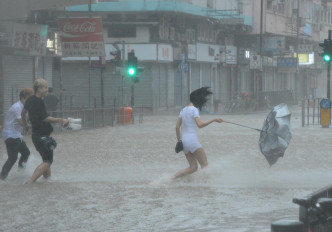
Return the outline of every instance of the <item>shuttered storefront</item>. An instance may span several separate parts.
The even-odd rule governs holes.
[[[92,107],[101,108],[102,106],[102,92],[103,94],[105,108],[113,107],[117,107],[122,105],[127,106],[132,105],[132,101],[134,101],[134,106],[139,106],[152,107],[151,72],[151,66],[147,64],[144,65],[144,71],[140,75],[139,82],[136,83],[126,77],[122,79],[121,75],[115,73],[115,65],[107,64],[105,69],[102,71],[98,69],[93,70],[89,70],[88,62],[71,62],[62,62],[63,103],[63,107],[68,109],[73,108],[94,108]]]
[[[53,58],[51,57],[40,57],[38,63],[38,78],[42,78],[46,80],[48,82],[48,86],[51,87],[53,87],[52,78],[53,62],[52,64]]]
[[[206,63],[202,64],[201,63],[202,82],[202,86],[199,87],[201,87],[208,86],[206,87],[211,87],[211,64],[208,63],[204,64]]]
[[[181,68],[179,67],[180,65],[174,70],[174,102],[175,106],[181,106],[183,105],[182,101],[182,96],[181,96],[183,92],[183,82],[182,84],[183,78],[183,74]]]
[[[89,68],[88,62],[78,62],[80,63],[72,62],[63,62],[62,67],[62,80],[63,94],[62,98],[63,102],[63,106],[65,109],[74,108],[82,108],[93,107],[96,103],[99,108],[101,103],[100,92],[100,72],[90,71]]]
[[[191,66],[191,77],[190,84],[191,82],[190,91],[191,92],[194,90],[199,88],[200,86],[200,64],[198,63],[193,63]]]
[[[152,84],[153,88],[153,107],[157,109],[158,108],[166,107],[167,106],[166,102],[167,102],[167,75],[167,64],[159,64],[154,67],[152,72],[153,80]]]
[[[3,73],[3,112],[6,113],[13,103],[19,100],[19,93],[22,88],[33,87],[33,65],[34,67],[33,57],[27,56],[11,56],[7,55],[3,57],[3,61],[2,65]]]

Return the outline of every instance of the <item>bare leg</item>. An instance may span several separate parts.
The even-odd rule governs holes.
[[[49,168],[48,170],[43,173],[43,177],[46,179],[48,179],[51,175],[51,169]]]
[[[207,158],[205,152],[203,148],[200,148],[196,150],[193,154],[194,158],[198,161],[201,167],[202,168],[206,168],[208,165]]]
[[[198,167],[197,162],[194,157],[192,153],[187,153],[186,156],[187,159],[189,164],[189,167],[184,169],[180,171],[175,174],[174,175],[171,179],[174,180],[180,177],[182,177],[192,173],[196,171]]]
[[[44,175],[45,178],[45,175],[49,174],[50,176],[50,169],[51,163],[45,162],[44,162],[38,166],[35,170],[32,176],[27,183],[29,184],[33,183],[42,175]]]

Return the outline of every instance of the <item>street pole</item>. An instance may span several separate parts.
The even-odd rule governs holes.
[[[260,20],[260,71],[262,71],[262,52],[263,36],[263,0],[261,0],[261,5]]]
[[[330,99],[330,66],[331,62],[330,60],[327,64],[327,98]],[[331,30],[329,30],[328,33],[328,40],[331,41]]]
[[[90,71],[91,63],[91,58],[89,55],[88,60],[88,88],[89,86],[88,90],[89,100],[88,98],[89,108],[91,105],[91,69]],[[89,0],[88,10],[89,12],[89,16],[92,17],[91,14],[91,4],[92,4],[91,0]]]
[[[123,73],[121,73],[122,79],[122,117],[121,115],[122,119],[122,125],[124,125],[125,116],[124,105],[124,77]],[[125,64],[125,41],[122,41],[122,55],[123,53],[122,58],[122,70],[125,69],[126,65]]]
[[[299,46],[298,48],[299,40],[299,26],[300,28],[299,22],[300,18],[299,17],[299,0],[297,0],[297,5],[296,26],[296,84],[301,83],[302,86],[304,84],[301,82],[299,82],[299,65],[298,58]],[[296,95],[297,98],[298,96],[300,91],[298,91]],[[296,86],[297,90],[299,90],[299,88],[300,87]],[[302,87],[301,89],[303,89]]]
[[[260,60],[260,64],[259,71],[260,75],[259,79],[256,75],[255,69],[254,72],[254,87],[256,100],[258,104],[258,108],[259,107],[261,100],[260,102],[259,95],[259,91],[260,81],[262,81],[263,72],[262,61],[262,55],[263,37],[263,0],[261,0],[260,9],[260,46],[259,50]]]

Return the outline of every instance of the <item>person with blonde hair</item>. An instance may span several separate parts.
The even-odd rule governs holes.
[[[50,136],[53,131],[52,123],[61,123],[62,125],[66,125],[69,123],[69,119],[58,118],[52,117],[47,114],[46,107],[44,103],[43,98],[47,95],[48,89],[48,84],[46,80],[42,79],[36,79],[33,86],[35,94],[27,100],[21,115],[28,113],[32,128],[32,140],[34,145],[36,149],[40,154],[42,158],[42,162],[35,170],[32,176],[27,182],[29,184],[35,182],[42,174],[45,178],[49,178],[51,174],[51,165],[53,162],[53,150],[56,146],[56,141]],[[27,121],[23,120],[24,124],[27,125]]]
[[[208,166],[207,158],[204,150],[198,139],[196,131],[196,127],[201,128],[205,127],[213,122],[217,122],[219,123],[223,122],[223,119],[217,118],[204,122],[200,120],[199,110],[201,110],[208,100],[208,96],[212,94],[208,87],[203,87],[194,91],[190,95],[190,103],[185,107],[181,111],[178,118],[176,125],[176,135],[178,142],[183,144],[183,151],[186,157],[189,164],[189,167],[182,170],[176,173],[172,178],[173,180],[187,175],[197,171],[198,167],[197,160],[202,169]],[[180,128],[182,129],[180,132]]]
[[[3,167],[0,174],[0,179],[6,179],[11,169],[17,160],[18,158],[18,153],[22,154],[18,163],[18,168],[23,168],[27,161],[30,154],[30,151],[25,142],[22,134],[23,130],[28,128],[24,128],[24,126],[21,113],[24,107],[24,105],[27,100],[34,92],[32,88],[25,88],[20,91],[19,98],[21,99],[11,106],[5,117],[4,127],[2,131],[2,137],[5,142],[8,155],[8,158]],[[22,116],[26,118],[26,115]]]

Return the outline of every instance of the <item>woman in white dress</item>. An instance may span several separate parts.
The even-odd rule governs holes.
[[[198,167],[197,160],[200,165],[202,169],[208,166],[207,158],[204,150],[198,139],[196,131],[196,125],[198,128],[202,128],[214,122],[220,123],[224,121],[220,117],[203,123],[200,119],[199,112],[208,100],[208,96],[212,94],[208,87],[203,87],[194,91],[190,95],[190,103],[185,107],[181,111],[178,118],[176,125],[176,132],[177,140],[180,141],[181,140],[183,144],[183,151],[188,161],[189,167],[182,170],[176,173],[171,179],[176,179],[192,173],[196,171]],[[180,134],[180,127],[182,132]]]

